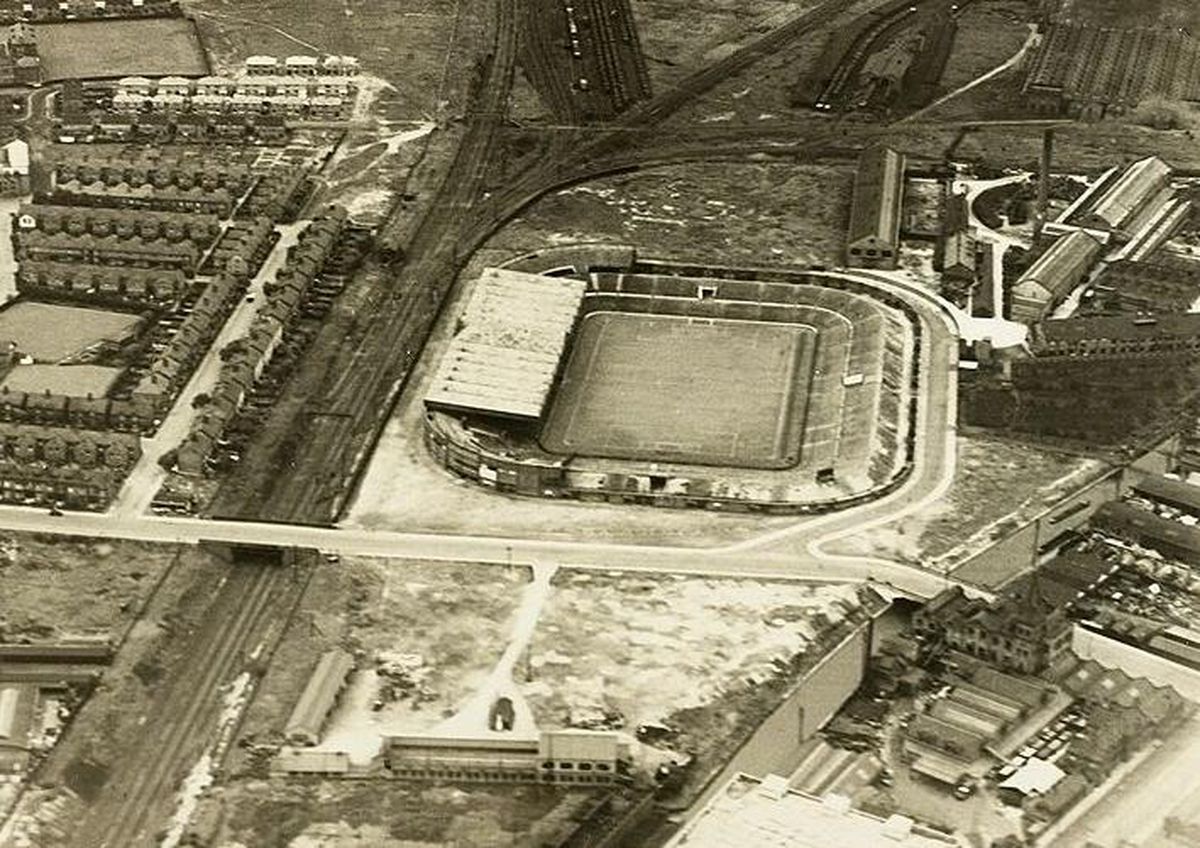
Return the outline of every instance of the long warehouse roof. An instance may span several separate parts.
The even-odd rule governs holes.
[[[518,418],[539,418],[548,400],[561,358],[582,304],[587,283],[575,279],[543,276],[495,268],[484,271],[463,311],[458,332],[442,360],[425,400],[427,405]]]

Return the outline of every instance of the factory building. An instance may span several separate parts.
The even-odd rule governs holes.
[[[917,633],[946,647],[975,657],[1006,671],[1032,675],[1058,667],[1070,654],[1072,625],[1062,608],[1049,602],[1041,590],[1040,583],[1035,577],[1027,582],[1021,591],[1003,596],[992,602],[968,597],[960,587],[952,587],[942,591],[913,615],[913,626]]]
[[[1124,113],[1151,98],[1188,101],[1200,101],[1200,43],[1185,31],[1174,28],[1115,28],[1078,23],[1055,23],[1047,32],[1033,61],[1024,88],[1027,101],[1032,108],[1045,114],[1070,116],[1090,120]]]
[[[901,216],[904,187],[905,159],[903,155],[887,147],[874,147],[865,151],[860,158],[854,185],[847,242],[847,264],[852,267],[890,269],[897,267],[899,256]]]
[[[905,816],[897,814],[882,818],[852,807],[849,798],[834,794],[821,798],[790,788],[786,778],[776,775],[757,778],[739,773],[718,791],[667,843],[667,848],[813,848],[879,848],[884,845],[899,848],[947,848],[964,844],[954,836],[924,828]]]
[[[1031,324],[1041,320],[1087,279],[1100,257],[1104,245],[1096,238],[1083,230],[1077,230],[1057,239],[1019,279],[1013,287],[1011,316],[1013,320]]]

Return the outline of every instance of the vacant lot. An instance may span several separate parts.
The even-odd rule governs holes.
[[[128,337],[141,324],[137,315],[32,302],[18,302],[0,312],[0,345],[14,344],[20,353],[29,355],[39,362],[56,362],[102,341],[118,341]]]
[[[951,53],[941,80],[941,88],[946,91],[952,91],[1007,61],[1019,51],[1029,36],[1029,4],[1018,0],[990,0],[968,6],[958,18],[958,28]]]
[[[957,466],[953,485],[943,498],[913,515],[840,541],[829,549],[835,553],[868,554],[899,558],[916,564],[954,563],[991,541],[991,530],[1005,521],[1035,514],[1054,501],[1095,478],[1104,466],[1098,462],[1014,442],[1007,442],[981,435],[959,437]]]
[[[643,723],[671,724],[687,741],[685,745],[706,763],[698,771],[721,763],[740,742],[748,715],[763,716],[778,703],[779,688],[763,684],[788,678],[792,660],[805,654],[821,634],[861,606],[854,587],[805,583],[686,578],[678,576],[640,577],[565,571],[556,576],[554,590],[543,609],[528,654],[529,681],[521,689],[541,726],[622,726],[630,732]],[[705,727],[724,725],[724,734],[707,734]]]
[[[633,176],[610,177],[546,196],[489,241],[473,263],[468,274],[521,253],[560,243],[606,241],[634,244],[649,255],[735,264],[838,264],[850,205],[853,168],[839,165],[819,167],[773,164],[704,163],[646,169]]]
[[[52,640],[80,636],[121,636],[166,568],[176,559],[176,549],[124,541],[101,541],[22,534],[0,535],[0,642],[23,637],[38,640]]]
[[[363,661],[342,707],[333,714],[327,733],[334,746],[367,760],[376,752],[382,732],[418,732],[431,728],[457,707],[491,670],[507,643],[513,613],[530,574],[523,568],[346,557],[339,564],[317,570],[247,713],[242,734],[264,743],[279,742],[285,724],[322,652],[338,647],[362,653]],[[419,691],[371,711],[380,681],[375,674],[376,659],[404,657]]]
[[[594,313],[584,320],[571,354],[568,369],[542,438],[547,449],[566,454],[770,468],[794,464],[798,453],[798,423],[792,414],[797,396],[804,397],[807,381],[804,363],[810,367],[815,339],[812,331],[795,326],[737,321],[696,321],[684,317],[619,313]]]
[[[194,22],[186,18],[153,18],[41,24],[35,26],[39,54],[47,81],[78,79],[112,78],[130,75],[164,76],[174,74],[197,77],[208,72],[208,63]]]
[[[91,394],[95,397],[104,397],[122,373],[122,369],[92,365],[72,365],[68,366],[35,364],[15,366],[4,379],[2,388],[14,392],[63,394],[81,397]]]
[[[291,848],[382,848],[386,846],[492,848],[559,844],[600,796],[597,790],[528,786],[437,786],[391,781],[245,781],[223,787],[205,806],[222,806],[228,817],[215,844]]]

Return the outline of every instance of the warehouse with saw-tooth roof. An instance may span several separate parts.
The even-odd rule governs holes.
[[[540,419],[547,406],[564,353],[582,307],[586,283],[576,279],[552,277],[494,268],[483,271],[462,313],[457,332],[442,359],[424,403],[428,409],[479,414],[533,421]]]

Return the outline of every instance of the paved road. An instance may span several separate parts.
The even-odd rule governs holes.
[[[159,463],[159,459],[170,450],[179,447],[186,438],[199,411],[193,404],[198,395],[210,393],[217,384],[223,362],[220,353],[230,343],[247,335],[264,301],[263,286],[274,279],[287,260],[287,251],[297,243],[300,233],[311,222],[302,221],[277,227],[282,235],[247,288],[248,297],[237,305],[153,437],[142,440],[142,455],[108,511],[120,516],[136,516],[146,511],[166,478],[166,472]]]

